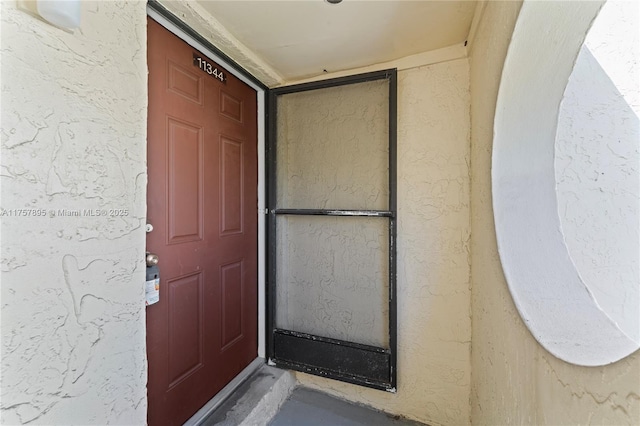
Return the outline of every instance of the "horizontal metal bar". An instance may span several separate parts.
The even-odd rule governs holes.
[[[396,217],[393,211],[372,210],[336,210],[314,209],[276,209],[271,211],[277,215],[311,215],[334,216],[348,216],[371,217]]]
[[[330,88],[338,86],[387,79],[391,77],[394,71],[393,69],[386,69],[388,70],[383,70],[335,78],[310,82],[297,84],[288,86],[283,86],[271,89],[274,94],[279,95],[326,88]]]

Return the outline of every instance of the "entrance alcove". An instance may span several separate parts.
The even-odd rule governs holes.
[[[505,63],[496,109],[492,175],[494,214],[499,250],[504,272],[517,309],[534,337],[550,352],[564,361],[583,366],[605,365],[620,360],[640,347],[639,215],[638,80],[638,6],[631,2],[589,2],[577,11],[569,2],[526,2],[521,10]]]

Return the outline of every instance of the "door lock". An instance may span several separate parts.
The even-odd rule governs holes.
[[[159,260],[158,256],[157,255],[153,253],[147,252],[146,255],[146,265],[150,267],[152,266],[156,266],[158,264]]]

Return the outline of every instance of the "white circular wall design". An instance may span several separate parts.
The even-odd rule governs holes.
[[[577,57],[592,23],[604,2],[540,2],[527,0],[523,4],[504,65],[496,109],[492,166],[493,205],[499,252],[506,278],[514,301],[525,323],[538,342],[558,358],[577,365],[590,366],[606,365],[621,359],[640,348],[638,337],[625,332],[601,307],[581,277],[568,250],[558,210],[554,157],[560,105]]]
[[[640,153],[640,2],[622,1],[608,1],[602,8],[590,29],[577,57],[560,106],[555,144],[555,166],[558,209],[565,240],[570,255],[583,281],[602,310],[634,341],[640,339]]]

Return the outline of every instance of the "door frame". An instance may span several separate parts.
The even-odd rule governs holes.
[[[329,79],[279,87],[269,90],[267,102],[269,112],[267,126],[268,199],[267,238],[269,246],[267,260],[268,275],[267,280],[267,355],[269,365],[280,367],[393,393],[397,393],[397,243],[397,69],[393,68]],[[279,215],[367,218],[386,218],[388,222],[388,348],[362,344],[276,327],[277,261],[277,232],[276,219]],[[278,96],[384,80],[388,81],[388,146],[388,184],[389,194],[387,210],[358,210],[277,208],[277,161],[276,157],[278,140]]]
[[[147,15],[169,31],[203,54],[256,91],[257,101],[257,143],[258,165],[258,207],[257,211],[258,235],[257,245],[258,267],[258,325],[258,356],[264,363],[266,348],[266,239],[266,171],[265,157],[266,135],[266,95],[269,88],[243,68],[155,0],[148,0],[147,5]]]

